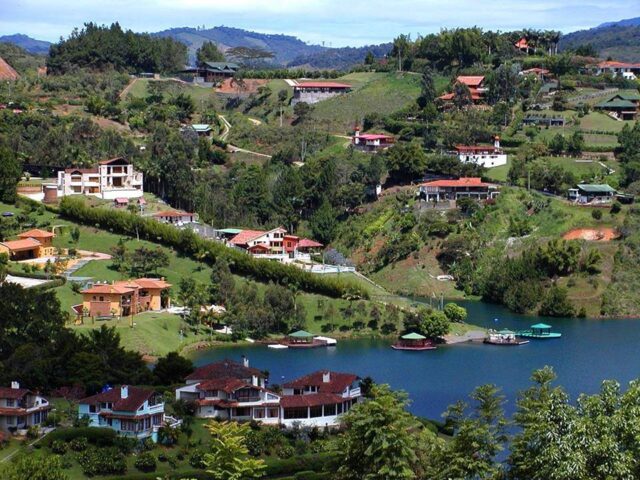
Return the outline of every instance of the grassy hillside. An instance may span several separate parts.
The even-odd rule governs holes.
[[[399,74],[393,73],[356,73],[344,76],[339,80],[353,84],[353,90],[349,93],[315,104],[311,118],[319,127],[338,133],[345,133],[351,130],[356,122],[362,122],[362,118],[369,113],[378,113],[382,115],[387,115],[399,110],[415,102],[421,91],[419,75],[408,73]]]

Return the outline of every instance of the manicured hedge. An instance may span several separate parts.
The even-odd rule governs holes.
[[[291,475],[300,472],[320,472],[333,469],[331,468],[337,463],[337,454],[328,452],[322,453],[297,456],[289,459],[267,459],[265,462],[267,466],[266,471],[266,476],[287,475]]]
[[[107,428],[87,427],[81,427],[77,428],[67,428],[57,429],[47,435],[43,441],[46,446],[50,447],[53,442],[57,440],[65,442],[69,442],[77,438],[82,437],[86,438],[89,443],[98,446],[109,446],[113,445],[117,436],[115,431]]]
[[[367,292],[354,282],[348,282],[341,279],[308,273],[296,267],[270,261],[257,259],[241,251],[229,248],[218,242],[201,238],[189,229],[181,230],[150,218],[139,217],[126,211],[119,211],[102,208],[91,208],[80,198],[64,197],[60,204],[60,213],[64,218],[99,228],[144,239],[171,247],[188,256],[205,258],[209,263],[220,257],[228,261],[232,272],[266,282],[271,281],[285,285],[292,284],[305,291],[335,297],[340,297],[349,292],[356,292],[364,298],[368,297]]]

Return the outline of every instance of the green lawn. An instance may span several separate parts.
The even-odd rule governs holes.
[[[329,131],[337,133],[345,133],[350,132],[356,122],[361,123],[363,117],[370,113],[378,113],[383,116],[390,114],[415,102],[421,91],[419,75],[390,73],[386,74],[352,74],[340,79],[348,82],[353,81],[353,91],[315,104],[311,117],[316,124]]]
[[[213,102],[215,105],[219,105],[219,98],[212,88],[202,87],[196,85],[177,82],[172,80],[162,80],[165,84],[165,91],[172,96],[180,93],[184,93],[190,96],[196,104],[196,109],[201,110],[209,104]],[[157,80],[143,79],[138,79],[122,100],[125,101],[128,96],[136,98],[145,98],[149,95],[148,86],[151,82],[161,82]]]

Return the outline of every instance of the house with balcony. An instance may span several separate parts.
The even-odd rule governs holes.
[[[167,282],[162,278],[141,278],[139,279],[109,283],[96,283],[81,292],[83,299],[83,303],[72,307],[77,316],[104,317],[124,317],[148,311],[159,311],[170,307],[169,289],[172,285]]]
[[[134,170],[133,166],[121,157],[100,161],[95,168],[69,168],[58,172],[57,185],[57,198],[69,195],[77,195],[94,196],[101,199],[112,200],[119,198],[137,198],[143,196],[143,174]]]
[[[608,184],[579,184],[574,188],[568,189],[567,196],[568,200],[578,204],[588,205],[605,205],[610,204],[615,200],[616,190]]]
[[[340,417],[362,399],[358,376],[354,374],[320,370],[282,385],[282,396],[280,401],[281,411],[281,424],[288,428],[298,424],[309,427],[331,427],[340,425]]]
[[[279,227],[268,231],[254,230],[240,230],[228,240],[225,240],[228,246],[242,250],[256,257],[280,261],[285,263],[293,260],[310,261],[312,254],[322,251],[323,245],[310,239],[304,238],[289,234],[284,227]]]
[[[52,243],[55,234],[41,229],[32,229],[18,235],[18,239],[0,242],[0,253],[4,253],[8,255],[11,260],[16,261],[32,260],[41,258],[52,257],[56,255],[56,249]]]
[[[463,177],[458,179],[444,179],[425,182],[420,185],[417,194],[421,200],[437,202],[444,201],[457,200],[461,198],[472,198],[478,200],[494,199],[499,193],[498,186],[490,183],[484,182],[478,177]]]
[[[498,166],[507,165],[508,157],[500,145],[500,137],[495,137],[494,145],[455,145],[455,155],[457,155],[459,160],[464,163],[472,163],[486,168],[490,168]]]
[[[79,401],[78,418],[89,418],[89,426],[94,427],[109,428],[116,431],[120,435],[135,438],[142,440],[148,438],[157,441],[157,431],[165,424],[164,403],[161,395],[151,390],[130,386],[122,385],[83,399]]]
[[[30,390],[21,388],[19,383],[14,380],[9,388],[5,387],[0,387],[0,433],[14,433],[20,430],[25,430],[33,426],[40,426],[47,418],[49,412],[52,408],[47,399]]]

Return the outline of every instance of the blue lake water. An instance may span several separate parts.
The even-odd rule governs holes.
[[[488,327],[520,330],[540,321],[553,325],[553,330],[563,333],[559,340],[532,340],[529,344],[516,347],[504,347],[479,344],[461,344],[442,347],[434,351],[418,352],[392,351],[388,340],[367,339],[340,341],[336,347],[305,350],[276,350],[261,346],[233,346],[195,352],[192,357],[196,366],[226,358],[238,359],[245,354],[253,367],[270,371],[270,383],[281,383],[318,369],[327,369],[356,373],[362,377],[370,376],[379,383],[388,383],[395,389],[406,390],[412,400],[411,411],[417,415],[438,419],[450,403],[467,397],[474,387],[487,383],[493,383],[501,387],[508,400],[506,407],[508,412],[513,412],[518,391],[530,385],[529,378],[533,370],[548,365],[553,366],[558,376],[558,382],[564,386],[574,399],[580,393],[595,393],[604,379],[615,379],[624,384],[640,376],[640,320],[626,320],[551,319],[516,315],[501,307],[477,302],[465,302],[471,323]]]

